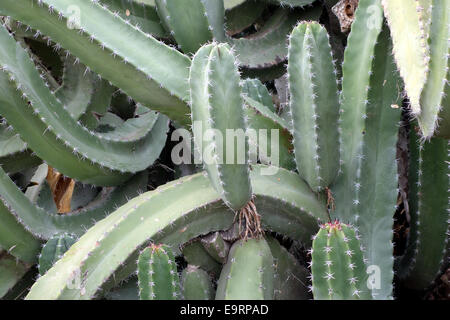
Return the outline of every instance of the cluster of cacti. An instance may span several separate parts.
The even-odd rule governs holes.
[[[360,299],[393,299],[406,290],[423,296],[449,264],[449,163],[450,114],[448,77],[450,22],[450,0],[153,0],[1,0],[0,11],[0,299],[169,299],[203,300],[246,299],[253,300]],[[394,235],[401,222],[405,232],[394,249]],[[399,157],[399,143],[408,145],[409,159]],[[405,140],[398,130],[409,133],[409,140]]]

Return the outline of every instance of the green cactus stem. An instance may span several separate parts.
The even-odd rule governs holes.
[[[0,111],[10,124],[20,132],[21,137],[36,154],[62,173],[70,177],[87,183],[106,186],[118,184],[127,180],[130,176],[129,172],[135,172],[144,170],[156,160],[165,143],[168,126],[168,119],[164,116],[155,114],[148,125],[153,128],[144,139],[129,142],[102,136],[84,127],[71,117],[70,113],[65,106],[46,86],[39,73],[35,68],[26,51],[19,46],[3,27],[0,27],[0,38],[3,45],[0,51],[0,63],[1,67],[0,78],[1,86]]]
[[[201,242],[203,246],[210,256],[215,259],[218,263],[224,264],[227,260],[228,253],[230,249],[230,243],[224,240],[220,233],[221,232],[216,232],[209,235],[202,237]]]
[[[54,234],[63,233],[70,233],[79,236],[83,234],[88,228],[114,210],[145,189],[147,182],[146,172],[140,173],[121,186],[114,188],[105,188],[96,198],[83,208],[75,210],[69,214],[63,215],[47,212],[43,209],[37,206],[19,189],[5,172],[0,167],[0,185],[1,213],[4,220],[10,222],[10,226],[5,222],[5,233],[0,236],[1,239],[5,238],[6,243],[0,240],[1,247],[10,248],[16,241],[17,245],[16,250],[23,245],[23,249],[29,251],[34,252],[35,242],[34,238],[47,239],[51,238]],[[8,240],[10,233],[18,235]],[[23,240],[18,240],[20,234]],[[22,260],[29,262],[30,258]],[[29,247],[25,244],[29,242]],[[6,231],[8,229],[12,231]]]
[[[449,104],[444,102],[449,90],[449,83],[448,85],[450,47],[448,41],[450,37],[450,1],[433,1],[431,17],[431,23],[428,41],[430,52],[429,71],[427,81],[424,86],[420,97],[421,113],[417,116],[422,135],[426,138],[431,138],[436,131],[440,137],[450,138],[450,126],[448,120],[448,115],[450,112]]]
[[[163,245],[158,245],[152,244],[151,246],[146,248],[140,253],[138,263],[137,261],[138,269],[137,273],[138,277],[139,295],[141,300],[177,300],[180,294],[180,287],[176,261],[173,253],[170,247]]]
[[[267,237],[267,242],[270,248],[274,261],[274,300],[307,300],[311,298],[309,293],[308,282],[309,271],[297,261],[295,257],[291,254],[275,239],[271,237]]]
[[[194,141],[197,151],[204,157],[209,153],[208,158],[202,160],[212,183],[226,204],[234,210],[240,210],[250,201],[252,193],[249,177],[248,154],[248,138],[245,134],[246,126],[244,118],[244,105],[240,83],[240,78],[233,53],[227,44],[211,44],[203,47],[194,56],[190,72],[190,85],[192,109],[192,121],[194,125],[201,124],[200,128],[193,128],[194,134]],[[244,137],[244,145],[239,147],[235,140],[235,136],[227,134],[231,129]],[[209,141],[205,141],[207,133],[220,133],[222,137],[213,137]],[[244,149],[244,154],[238,155],[238,149]],[[243,155],[243,159],[238,158]]]
[[[222,201],[220,196],[211,185],[204,172],[194,175],[181,178],[135,198],[96,224],[75,243],[63,258],[56,263],[48,272],[35,283],[26,299],[88,299],[94,297],[99,289],[114,273],[122,265],[127,269],[125,262],[141,246],[151,239],[156,243],[164,243],[175,247],[200,235],[215,231],[228,229],[232,225],[235,215]],[[262,224],[266,230],[275,231],[308,244],[313,233],[318,230],[318,219],[324,220],[328,217],[325,206],[296,174],[280,168],[278,173],[270,176],[261,174],[260,170],[268,167],[254,166],[251,174],[255,200],[262,218]],[[121,275],[115,274],[116,279],[129,276],[127,271]],[[108,250],[108,255],[102,254]]]
[[[408,201],[411,218],[408,247],[400,263],[399,275],[403,280],[406,286],[418,290],[424,289],[430,286],[446,263],[445,258],[450,227],[449,204],[449,148],[447,139],[434,138],[427,142],[421,142],[417,133],[412,129],[410,133],[410,159],[408,180],[410,185]]]
[[[187,105],[188,95],[188,86],[185,80],[188,76],[190,62],[188,58],[176,50],[154,39],[150,34],[143,32],[141,28],[128,23],[117,14],[110,11],[98,1],[83,0],[76,3],[76,10],[83,13],[79,19],[74,18],[73,12],[66,10],[74,3],[70,0],[21,0],[17,1],[7,0],[2,2],[0,9],[0,14],[11,17],[36,30],[39,35],[45,35],[51,39],[56,49],[64,48],[77,58],[91,70],[108,80],[139,102],[155,111],[160,111],[183,125],[189,124],[189,109]],[[158,61],[147,57],[159,57]]]
[[[155,1],[158,14],[166,29],[175,39],[180,49],[186,53],[194,53],[204,44],[212,40],[220,42],[224,42],[225,38],[224,27],[224,5],[223,0],[157,0]]]
[[[39,263],[38,268],[40,275],[44,275],[54,264],[57,261],[62,258],[66,251],[76,242],[76,238],[72,235],[68,234],[58,234],[49,239],[44,245],[41,252],[39,256]]]
[[[5,252],[0,250],[0,299],[7,295],[21,279],[22,279],[29,269],[28,265],[16,260],[13,256],[9,255]]]
[[[215,277],[219,276],[222,266],[208,253],[200,241],[192,241],[188,243],[183,245],[182,252],[184,258],[188,264],[200,267],[210,273]]]
[[[308,183],[313,190],[317,192],[324,190],[334,181],[339,169],[339,133],[338,129],[339,109],[338,87],[333,59],[327,31],[320,24],[313,22],[301,23],[295,28],[290,36],[288,74],[290,97],[290,108],[292,115],[292,134],[294,138],[293,142],[297,167],[300,174]]]
[[[396,210],[398,187],[396,149],[401,108],[401,83],[396,71],[395,63],[391,58],[391,46],[387,26],[382,27],[382,13],[380,0],[359,1],[344,57],[340,127],[341,133],[341,172],[331,189],[334,197],[336,210],[333,216],[345,223],[353,224],[359,229],[362,244],[366,250],[364,253],[369,265],[377,266],[380,271],[380,286],[372,286],[372,293],[376,299],[387,299],[392,297],[393,265],[393,249],[392,238],[393,216]],[[372,19],[373,24],[368,24],[367,19]]]
[[[366,272],[366,266],[363,260],[363,253],[361,249],[360,238],[354,229],[342,223],[337,221],[323,225],[313,240],[311,269],[312,273],[312,290],[315,300],[348,300],[361,299],[366,300],[372,297],[371,293],[367,286],[368,275]]]
[[[393,52],[401,75],[404,81],[406,92],[410,100],[412,114],[419,115],[421,112],[420,97],[426,81],[429,69],[429,48],[427,40],[428,36],[426,24],[429,24],[428,8],[421,6],[420,1],[412,1],[382,0],[385,15],[389,25],[393,42]]]
[[[223,269],[219,279],[216,295],[216,300],[272,300],[274,293],[274,276],[273,257],[271,253],[270,248],[265,239],[256,239],[240,240],[234,243],[228,256],[228,260]]]
[[[215,295],[215,291],[210,277],[207,272],[203,270],[196,266],[188,265],[183,271],[181,276],[182,282],[181,281],[183,299],[188,300],[214,300]]]

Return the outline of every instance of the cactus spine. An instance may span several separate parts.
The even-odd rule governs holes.
[[[177,271],[177,267],[174,255],[169,246],[151,244],[151,246],[146,248],[140,253],[138,263],[137,261],[138,271],[138,275],[139,295],[141,300],[176,300],[179,295],[179,280]]]

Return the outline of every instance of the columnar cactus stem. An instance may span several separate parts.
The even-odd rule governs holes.
[[[192,122],[194,126],[201,125],[201,129],[194,127],[194,141],[198,152],[203,156],[204,164],[212,183],[226,204],[235,210],[240,210],[249,202],[252,194],[249,176],[248,153],[248,139],[245,134],[246,128],[243,105],[242,90],[240,86],[240,78],[233,53],[227,44],[211,44],[203,47],[194,56],[190,72],[190,85],[192,108]],[[239,142],[235,144],[235,133],[245,141],[241,146]],[[208,140],[204,135],[215,134]]]
[[[414,115],[419,115],[421,111],[420,102],[420,97],[428,75],[429,67],[429,47],[427,41],[428,34],[427,31],[429,22],[428,20],[430,16],[428,12],[429,6],[422,6],[421,3],[429,2],[429,0],[423,1],[416,0],[412,1],[382,0],[385,15],[389,24],[393,41],[393,50],[396,61],[405,84],[405,88],[411,103],[411,110]]]
[[[258,239],[240,240],[234,243],[230,250],[227,263],[225,265],[218,281],[218,286],[216,296],[216,300],[269,300],[273,299],[274,291],[274,274],[273,259],[270,248],[265,239]]]
[[[141,300],[177,300],[180,295],[180,289],[179,278],[177,270],[177,266],[174,255],[170,247],[163,245],[158,245],[152,244],[151,246],[144,249],[140,254],[137,264],[138,269],[137,273],[138,275],[139,295]]]
[[[290,37],[288,73],[290,96],[290,109],[292,113],[292,124],[294,141],[295,159],[299,173],[308,183],[313,190],[317,192],[326,189],[334,180],[339,170],[339,134],[338,129],[339,109],[338,88],[335,69],[328,34],[324,28],[317,23],[302,22],[294,29]]]
[[[363,255],[359,238],[354,229],[337,221],[332,223],[328,223],[322,226],[320,230],[313,240],[311,269],[312,271],[312,291],[315,299],[320,300],[336,300],[371,299],[371,293],[368,288],[367,281],[368,276],[366,272],[366,266],[363,260]]]
[[[196,266],[188,265],[183,271],[181,276],[182,280],[181,287],[182,285],[182,291],[183,299],[188,300],[214,300],[215,293],[211,279],[208,273]]]
[[[434,280],[446,263],[445,259],[449,237],[450,224],[449,205],[449,176],[450,152],[448,140],[433,137],[430,142],[420,142],[417,134],[413,128],[410,134],[410,163],[408,180],[410,184],[408,204],[411,217],[408,248],[400,263],[399,275],[408,287],[420,290],[428,287]]]
[[[433,1],[433,5],[430,19],[431,23],[428,41],[430,49],[429,74],[420,97],[421,112],[418,116],[418,120],[422,133],[425,138],[431,138],[436,131],[440,137],[450,138],[450,124],[448,117],[450,110],[449,105],[445,103],[445,98],[450,90],[448,82],[449,76],[449,68],[450,46],[448,40],[450,37],[450,1],[447,0],[443,1]]]

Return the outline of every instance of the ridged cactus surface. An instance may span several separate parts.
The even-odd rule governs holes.
[[[448,277],[450,264],[449,217],[449,165],[450,109],[449,72],[450,0],[25,0],[0,0],[0,299],[57,300],[197,300],[286,300],[439,299],[448,299]],[[163,313],[177,312],[177,308],[170,308]]]

